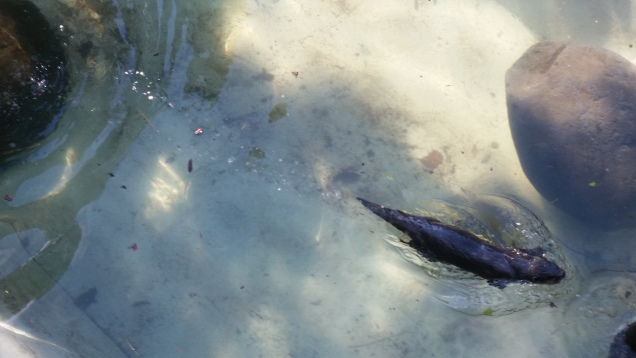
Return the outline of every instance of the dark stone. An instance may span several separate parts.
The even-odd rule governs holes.
[[[628,326],[617,333],[610,347],[609,358],[636,358],[636,323],[633,323]]]
[[[10,154],[33,145],[53,131],[66,94],[67,80],[65,53],[59,39],[39,10],[28,0],[5,0],[0,2],[0,76],[0,162]]]
[[[634,209],[636,202],[636,67],[619,55],[602,48],[547,41],[532,46],[506,73],[507,108],[512,135],[525,174],[544,198],[566,212],[599,229],[612,229],[636,225]]]

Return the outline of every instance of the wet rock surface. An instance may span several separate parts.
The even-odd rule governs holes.
[[[0,3],[0,66],[2,70],[0,74],[0,162],[15,152],[33,145],[48,135],[55,127],[55,117],[59,112],[63,103],[67,85],[66,64],[66,57],[60,41],[42,14],[31,2],[22,0],[8,0]]]
[[[624,58],[606,49],[560,42],[545,41],[532,46],[506,73],[506,88],[508,115],[513,139],[525,174],[544,198],[566,212],[599,229],[610,229],[636,226],[636,216],[633,209],[636,198],[636,100],[636,67]]]

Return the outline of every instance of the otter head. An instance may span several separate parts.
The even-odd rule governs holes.
[[[564,270],[554,263],[543,258],[539,257],[535,257],[532,261],[527,269],[528,280],[534,283],[540,283],[555,284],[560,282],[564,278],[566,274]]]

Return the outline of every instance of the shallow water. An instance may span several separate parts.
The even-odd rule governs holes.
[[[516,356],[604,356],[620,326],[633,320],[635,305],[627,293],[634,284],[633,231],[595,233],[544,201],[523,175],[510,135],[505,104],[504,73],[527,48],[541,39],[570,40],[604,46],[635,62],[636,54],[630,47],[634,7],[628,2],[595,3],[545,1],[539,5],[521,1],[324,1],[94,1],[35,1],[65,40],[71,64],[69,102],[55,132],[38,147],[20,155],[0,173],[0,191],[15,198],[0,207],[0,286],[4,292],[0,350],[5,357],[332,356]],[[357,195],[392,207],[413,210],[432,198],[458,203],[483,192],[517,198],[546,224],[570,265],[572,291],[544,298],[511,314],[488,316],[440,301],[440,297],[482,297],[476,289],[442,281],[447,293],[419,267],[408,262],[384,238],[398,233],[365,210],[355,199]],[[522,302],[533,301],[531,286],[511,286],[506,293]]]

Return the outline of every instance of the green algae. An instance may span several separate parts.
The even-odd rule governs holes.
[[[287,113],[287,107],[286,103],[277,103],[270,112],[269,115],[269,123],[272,123],[277,121],[283,118]]]

